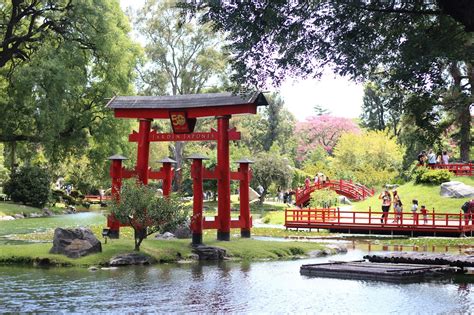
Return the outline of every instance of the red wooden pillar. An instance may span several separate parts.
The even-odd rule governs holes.
[[[138,178],[144,185],[148,185],[149,153],[150,141],[149,139],[151,123],[152,119],[139,119],[139,135],[137,153],[137,160],[136,171]]]
[[[193,215],[191,220],[192,240],[192,245],[198,245],[202,244],[203,222],[203,217],[202,213],[203,209],[203,166],[202,161],[209,158],[199,154],[194,154],[186,158],[192,160],[191,172],[191,176],[193,180]]]
[[[217,233],[217,240],[230,241],[230,223],[231,219],[230,210],[230,173],[229,140],[229,133],[228,135],[230,115],[216,117],[218,124],[217,130],[218,134],[217,149],[217,154],[218,182],[218,216],[220,223]]]
[[[120,200],[120,194],[122,183],[122,161],[128,159],[120,155],[114,155],[108,158],[108,159],[112,161],[110,168],[110,175],[112,179],[112,184],[111,191],[113,202],[116,202]],[[111,238],[119,238],[120,222],[112,215],[107,216],[107,226],[109,230],[108,236]]]
[[[251,172],[248,165],[254,162],[247,159],[243,159],[236,162],[239,163],[239,171],[241,176],[239,189],[240,199],[240,213],[241,233],[241,237],[246,238],[251,238],[251,231],[252,223],[250,213],[249,187],[251,178]]]
[[[167,157],[157,162],[163,163],[163,168],[164,177],[162,183],[163,196],[168,196],[171,194],[173,173],[172,166],[171,164],[175,164],[177,162],[172,159]]]

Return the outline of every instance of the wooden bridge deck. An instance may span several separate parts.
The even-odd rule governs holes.
[[[308,229],[327,229],[332,232],[374,234],[388,234],[417,236],[421,235],[450,236],[473,235],[474,229],[472,221],[466,224],[464,214],[440,213],[431,212],[427,216],[426,221],[421,214],[414,216],[411,212],[402,214],[398,222],[393,212],[389,213],[386,223],[381,221],[382,212],[363,212],[343,211],[336,208],[329,209],[287,209],[285,213],[285,228]]]
[[[338,262],[315,264],[302,265],[300,269],[301,274],[309,276],[350,279],[375,280],[379,281],[400,282],[417,282],[423,280],[452,274],[457,271],[455,267],[435,265],[399,264],[389,263],[374,263],[362,261],[354,261],[352,262]]]

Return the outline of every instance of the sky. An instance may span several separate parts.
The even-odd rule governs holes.
[[[334,74],[329,70],[326,70],[323,76],[319,79],[294,80],[290,79],[286,80],[279,89],[272,90],[280,93],[285,102],[285,106],[294,114],[299,121],[304,121],[306,117],[314,115],[313,106],[318,105],[329,110],[331,115],[349,118],[356,118],[360,116],[361,112],[363,93],[363,86],[341,77]],[[134,10],[138,9],[144,4],[145,0],[119,0],[123,10],[131,6]]]

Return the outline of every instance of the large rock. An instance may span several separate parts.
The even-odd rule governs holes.
[[[201,245],[193,248],[193,252],[199,256],[199,260],[222,260],[225,258],[226,254],[226,250],[222,248],[218,247]]]
[[[77,258],[102,251],[101,243],[94,235],[90,229],[84,228],[65,229],[61,228],[56,228],[54,233],[53,246],[50,251],[50,253],[57,254],[62,254],[72,258]]]
[[[3,221],[15,220],[16,219],[12,216],[0,216],[0,220]]]
[[[174,231],[171,231],[174,236],[179,239],[187,239],[192,237],[192,232],[190,228],[190,222],[186,222],[181,225],[177,227]]]
[[[461,198],[474,197],[474,187],[465,184],[457,181],[449,181],[451,182],[446,182],[441,184],[440,187],[440,195],[444,197],[459,198]]]
[[[120,254],[110,259],[109,264],[109,266],[116,266],[137,265],[149,265],[155,263],[156,263],[156,259],[147,255],[137,252],[136,253],[132,253]]]
[[[176,239],[176,237],[173,233],[167,232],[166,232],[162,234],[156,234],[155,237],[156,239],[163,240],[167,240]]]

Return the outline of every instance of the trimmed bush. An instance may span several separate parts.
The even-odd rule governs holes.
[[[36,207],[43,207],[48,201],[50,193],[50,185],[51,181],[48,173],[45,169],[35,166],[24,166],[15,172],[5,186],[5,193],[15,202],[19,202]]]
[[[429,169],[425,167],[416,167],[418,168],[414,171],[415,183],[419,184],[422,183],[439,185],[441,183],[450,181],[451,177],[451,173],[447,170],[435,170]]]

